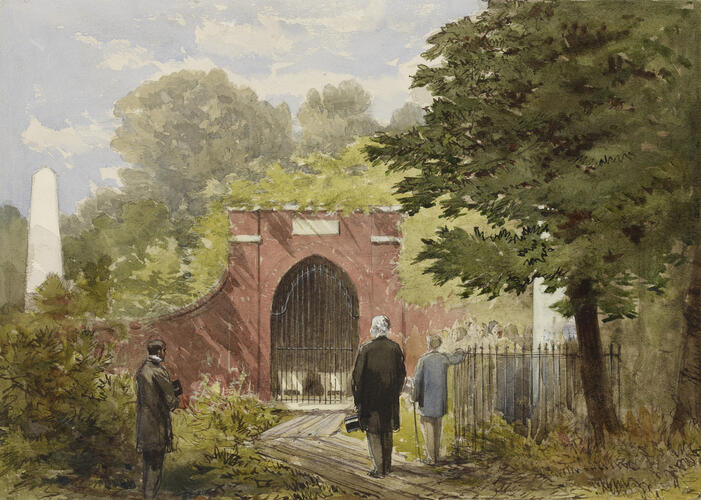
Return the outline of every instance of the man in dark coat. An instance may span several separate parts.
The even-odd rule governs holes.
[[[161,484],[164,457],[166,452],[172,451],[173,438],[170,412],[177,408],[179,400],[175,392],[169,373],[163,365],[166,352],[166,344],[161,340],[152,340],[147,344],[148,357],[136,373],[137,393],[137,449],[143,453],[143,490],[144,498],[151,499],[156,497]]]
[[[439,335],[430,335],[427,340],[429,351],[419,358],[414,378],[412,399],[419,404],[425,440],[426,456],[425,462],[429,464],[438,463],[440,456],[442,417],[447,413],[447,376],[448,366],[457,364],[463,361],[465,353],[462,349],[458,349],[451,355],[437,351],[443,342]]]
[[[374,477],[382,477],[390,472],[393,442],[392,433],[400,428],[399,396],[404,384],[406,375],[403,352],[398,344],[386,337],[390,331],[390,322],[386,316],[378,316],[372,319],[371,334],[373,339],[360,347],[356,360],[352,379],[353,383],[352,387],[355,405],[358,412],[360,426],[367,434],[368,445],[374,468],[368,475]]]

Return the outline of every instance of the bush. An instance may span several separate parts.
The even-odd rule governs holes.
[[[533,478],[547,478],[548,483],[555,483],[572,488],[579,488],[598,495],[634,495],[641,498],[652,498],[680,485],[682,476],[701,465],[701,429],[689,425],[681,435],[668,436],[666,423],[663,418],[643,408],[635,415],[630,411],[624,420],[624,431],[617,435],[609,435],[606,444],[601,447],[593,447],[588,439],[571,424],[562,421],[540,443],[519,434],[501,418],[496,416],[485,426],[482,440],[482,429],[478,430],[476,443],[469,438],[464,444],[472,445],[472,449],[460,448],[462,452],[469,451],[469,458],[485,464],[496,464],[517,474],[525,474]],[[478,448],[481,453],[473,453]]]
[[[261,495],[268,495],[272,498],[310,499],[328,497],[335,491],[314,477],[299,473],[284,465],[259,455],[255,447],[255,442],[264,431],[280,422],[283,411],[239,390],[240,384],[232,383],[227,389],[210,383],[205,379],[201,384],[201,389],[190,401],[187,411],[176,411],[173,420],[176,450],[167,458],[164,488],[184,496],[207,495],[224,496],[238,498],[257,498]]]
[[[134,482],[132,470],[137,458],[134,443],[135,399],[131,377],[107,374],[111,359],[109,347],[99,343],[95,333],[83,320],[78,321],[63,314],[59,309],[71,307],[69,296],[52,293],[50,311],[46,311],[46,303],[40,303],[38,313],[17,314],[0,325],[0,472],[21,471],[19,482],[31,486],[49,482],[65,484],[97,478],[104,486],[132,487]]]

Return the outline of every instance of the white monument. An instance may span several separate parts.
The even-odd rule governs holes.
[[[56,174],[52,169],[45,167],[37,171],[32,178],[31,203],[30,207],[26,280],[25,307],[31,307],[31,298],[36,288],[44,282],[50,273],[63,277],[63,267],[62,250],[59,226],[59,216]]]
[[[562,316],[551,308],[552,305],[564,298],[564,288],[560,288],[552,293],[546,293],[546,287],[543,283],[544,279],[539,277],[534,280],[533,287],[533,346],[536,350],[539,344],[543,346],[554,343],[558,344],[565,340],[572,340],[574,333],[574,323],[573,319],[569,319]]]

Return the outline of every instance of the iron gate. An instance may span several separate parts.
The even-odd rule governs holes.
[[[301,261],[289,270],[280,282],[274,296],[271,317],[271,370],[272,392],[276,399],[285,401],[325,403],[340,402],[351,395],[351,374],[359,341],[358,328],[358,300],[354,286],[346,274],[339,268],[328,260],[318,256],[312,256]]]

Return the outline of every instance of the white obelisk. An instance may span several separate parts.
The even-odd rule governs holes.
[[[37,171],[32,178],[32,185],[29,224],[25,308],[31,308],[32,300],[32,295],[37,287],[43,283],[51,273],[63,277],[63,267],[62,250],[59,226],[58,200],[56,174],[52,169],[45,167]]]

